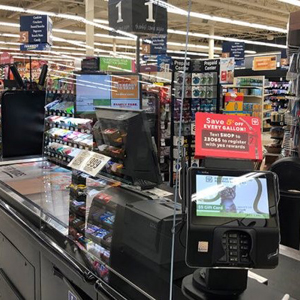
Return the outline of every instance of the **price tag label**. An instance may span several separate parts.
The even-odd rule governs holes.
[[[191,135],[194,136],[196,135],[196,127],[195,123],[191,123]]]

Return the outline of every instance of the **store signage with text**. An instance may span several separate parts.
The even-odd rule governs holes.
[[[130,71],[131,72],[135,72],[135,63],[133,60],[121,58],[113,58],[101,57],[100,60],[100,71],[104,71],[121,72],[126,72]]]
[[[30,16],[20,16],[20,43],[21,41],[20,49],[21,51],[38,50],[42,51],[45,50],[50,50],[52,43],[52,21],[49,16],[43,15],[36,15]]]
[[[102,154],[101,154],[86,150],[83,150],[79,152],[79,153],[69,164],[68,166],[73,169],[86,173],[92,176],[96,176],[105,166],[111,159],[111,158]]]
[[[262,160],[261,124],[259,118],[239,116],[204,113],[196,113],[196,146],[195,157],[200,159],[208,157],[230,158],[252,160]]]
[[[277,57],[275,56],[264,56],[262,57],[254,57],[253,62],[253,70],[256,71],[275,70],[277,69]]]
[[[108,7],[109,22],[109,26],[117,30],[121,30],[127,32],[138,33],[142,33],[152,35],[163,34],[167,34],[168,19],[167,8],[162,5],[158,5],[153,2],[155,1],[143,0],[109,0]],[[162,3],[165,1],[159,1]]]
[[[241,42],[223,42],[222,47],[222,57],[225,58],[231,57],[235,58],[235,66],[244,66],[245,62],[245,43]]]
[[[145,54],[155,55],[160,54],[166,54],[167,52],[167,36],[165,35],[158,35],[160,36],[156,36],[148,38],[143,41],[142,49],[142,53]]]
[[[230,58],[221,58],[220,61],[220,83],[222,84],[226,83],[229,84],[233,84],[234,76],[235,59],[232,57]]]
[[[158,71],[161,72],[169,72],[171,71],[172,63],[172,58],[168,56],[162,55],[158,55],[157,58]]]
[[[173,60],[173,71],[176,72],[184,71],[184,69],[185,63],[183,59],[181,60],[182,59],[178,60],[180,59],[177,59]],[[187,60],[186,63],[186,72],[190,72],[191,68],[191,60]]]
[[[218,59],[209,59],[207,60],[192,60],[188,61],[190,64],[190,72],[204,73],[209,72],[219,72],[220,68],[220,60]]]
[[[82,60],[81,63],[81,69],[83,72],[94,71],[99,71],[99,58],[97,57],[89,57],[87,58]]]
[[[13,63],[13,59],[12,55],[11,55],[7,52],[3,52],[0,56],[0,64],[9,64]]]
[[[112,83],[111,102],[111,106],[114,107],[126,108],[135,109],[140,109],[139,90],[139,76],[133,75],[131,76],[112,76],[111,79]]]

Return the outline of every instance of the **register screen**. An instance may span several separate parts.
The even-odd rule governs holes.
[[[196,201],[196,216],[224,217],[237,218],[269,219],[269,207],[267,181],[267,178],[258,178],[247,174],[247,176],[235,177],[217,176],[198,174],[196,177],[196,192],[192,197],[192,201]]]

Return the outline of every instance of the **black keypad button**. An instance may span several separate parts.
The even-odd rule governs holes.
[[[249,247],[247,246],[241,246],[240,248],[241,250],[245,250],[248,251],[249,249]]]
[[[248,245],[249,243],[249,241],[245,239],[246,240],[240,240],[240,244],[243,245]]]
[[[229,248],[231,250],[237,250],[238,248],[238,246],[236,245],[230,245]]]
[[[222,240],[222,246],[225,253],[225,255],[221,257],[218,261],[224,263],[229,263],[232,265],[238,265],[239,263],[244,264],[249,264],[251,261],[249,254],[249,250],[251,247],[251,240],[250,236],[246,233],[234,232],[230,231],[232,232],[227,232],[223,235]]]
[[[233,233],[229,234],[229,238],[238,238],[238,234],[231,234]]]

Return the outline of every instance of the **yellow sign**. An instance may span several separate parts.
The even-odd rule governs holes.
[[[276,70],[277,68],[277,57],[275,56],[265,56],[261,57],[254,57],[253,64],[253,70],[256,71],[272,70]]]

